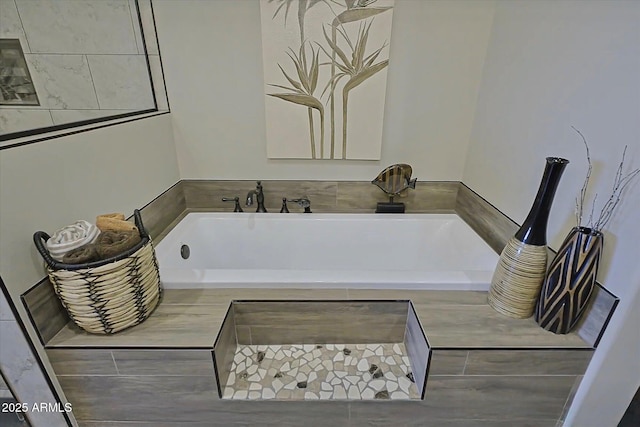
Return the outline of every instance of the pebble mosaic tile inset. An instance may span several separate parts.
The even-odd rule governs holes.
[[[389,344],[362,344],[238,345],[236,351],[227,383],[223,391],[223,399],[255,400],[262,399],[311,400],[323,399],[346,400],[367,400],[384,399],[399,400],[420,399],[420,395],[414,381],[404,344],[400,343]]]

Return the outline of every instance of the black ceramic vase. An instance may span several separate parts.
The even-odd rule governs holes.
[[[546,235],[548,218],[557,187],[563,172],[569,161],[565,159],[556,157],[547,157],[544,173],[535,199],[527,218],[516,234],[508,242],[501,254],[492,279],[488,297],[488,302],[496,311],[507,316],[517,318],[527,318],[532,315],[543,283],[547,266],[547,258]]]
[[[570,332],[580,320],[587,306],[595,284],[603,247],[603,234],[599,231],[584,227],[574,227],[567,236],[550,265],[535,309],[535,320],[542,327],[557,334],[565,334]]]

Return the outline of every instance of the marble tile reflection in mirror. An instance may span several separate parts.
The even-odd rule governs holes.
[[[164,95],[163,83],[151,82],[150,75],[159,59],[151,8],[149,0],[0,0],[0,38],[13,40],[21,46],[34,90],[28,100],[37,99],[38,103],[15,102],[10,105],[0,101],[0,141],[20,136],[26,132],[35,133],[45,131],[52,127],[69,126],[73,123],[156,110],[158,104],[166,106],[166,101],[156,102],[154,90]],[[154,76],[161,80],[161,73],[153,72]],[[148,59],[147,52],[155,57]]]
[[[0,105],[39,105],[38,98],[32,81],[30,75],[20,43],[19,39],[0,39]]]

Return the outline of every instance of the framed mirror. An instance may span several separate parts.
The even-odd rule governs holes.
[[[15,139],[158,111],[168,110],[150,0],[0,0],[0,145],[5,146]]]

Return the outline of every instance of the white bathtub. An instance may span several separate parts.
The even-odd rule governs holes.
[[[487,290],[499,256],[456,214],[367,214],[189,213],[156,247],[161,280],[166,288],[271,287],[432,289],[437,290]],[[187,244],[191,252],[188,259],[183,259],[180,248]]]

